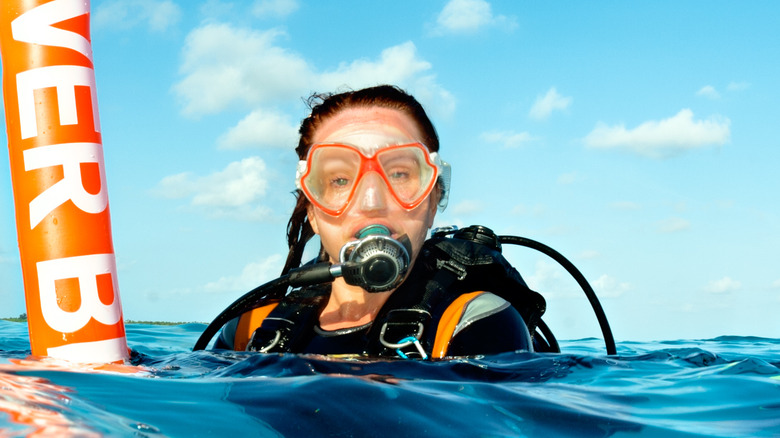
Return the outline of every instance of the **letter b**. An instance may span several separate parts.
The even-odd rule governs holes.
[[[83,256],[71,257],[38,262],[37,267],[40,299],[43,317],[49,327],[62,333],[73,333],[84,327],[93,318],[104,325],[113,325],[121,320],[121,309],[116,278],[116,267],[114,254],[95,254]],[[66,311],[61,308],[58,301],[55,282],[61,279],[78,278],[81,301],[80,307],[74,311]],[[113,302],[107,305],[102,303],[99,296],[96,276],[101,274],[110,274],[112,279],[113,293]]]

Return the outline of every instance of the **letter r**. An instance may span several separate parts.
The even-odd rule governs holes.
[[[25,171],[60,165],[63,169],[63,179],[46,189],[30,202],[30,229],[34,229],[48,214],[68,200],[72,200],[75,205],[84,212],[95,214],[100,213],[106,209],[108,201],[102,146],[97,143],[65,143],[28,149],[23,152]],[[100,190],[98,194],[90,194],[83,186],[80,163],[97,163],[99,168]]]

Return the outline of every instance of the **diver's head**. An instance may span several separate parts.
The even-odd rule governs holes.
[[[432,162],[429,151],[419,140],[421,134],[417,125],[409,116],[394,109],[367,106],[345,109],[323,121],[313,137],[315,144],[305,162],[314,172],[301,173],[301,185],[309,202],[307,209],[308,220],[314,232],[319,235],[324,249],[332,263],[338,261],[338,255],[343,245],[355,239],[359,231],[372,224],[379,224],[388,228],[393,238],[406,234],[412,242],[412,258],[418,252],[433,222],[437,208],[438,192],[434,190],[436,178],[440,171]]]
[[[435,216],[436,207],[443,209],[446,205],[450,167],[438,157],[439,141],[434,127],[421,105],[415,98],[396,87],[379,86],[361,90],[337,94],[317,95],[310,97],[311,114],[302,122],[297,152],[301,162],[298,175],[298,202],[288,227],[288,240],[291,249],[286,270],[297,266],[296,253],[303,250],[300,246],[314,233],[320,234],[325,252],[332,261],[342,244],[359,230],[373,223],[387,226],[393,234],[408,234],[412,242],[414,258]],[[345,178],[335,174],[344,163],[349,171]],[[392,163],[407,163],[394,169]],[[402,181],[408,175],[410,179]]]

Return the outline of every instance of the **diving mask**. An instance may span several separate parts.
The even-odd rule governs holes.
[[[426,147],[420,143],[394,145],[378,148],[369,155],[356,146],[339,143],[328,143],[312,145],[306,160],[299,161],[296,178],[296,184],[313,204],[330,215],[337,216],[343,213],[355,195],[357,187],[365,174],[373,170],[381,177],[395,201],[407,210],[411,210],[421,204],[434,188],[438,179],[442,181],[444,188],[439,205],[440,209],[446,207],[447,194],[449,186],[450,167],[436,152],[430,153]]]

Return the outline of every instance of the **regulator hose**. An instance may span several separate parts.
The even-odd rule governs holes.
[[[225,324],[249,310],[259,307],[264,299],[271,298],[282,298],[289,287],[302,287],[330,282],[341,276],[347,284],[359,286],[369,292],[383,292],[393,289],[403,281],[410,265],[411,242],[405,234],[394,240],[390,235],[390,231],[382,225],[373,225],[362,230],[356,235],[358,239],[345,245],[341,252],[340,263],[334,264],[323,262],[290,270],[289,273],[249,291],[231,304],[210,323],[201,335],[193,348],[194,351],[205,349],[213,337]]]
[[[591,305],[598,320],[604,339],[608,355],[616,355],[616,347],[613,335],[605,313],[594,291],[582,273],[567,259],[561,254],[552,248],[535,240],[517,236],[503,235],[498,238],[502,244],[505,243],[518,245],[534,249],[547,255],[560,264],[576,281],[583,290]]]

